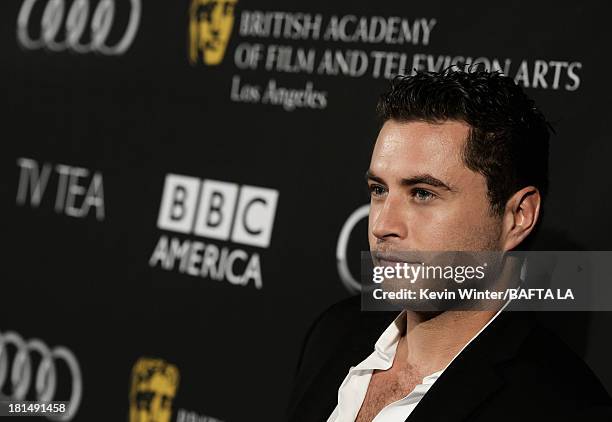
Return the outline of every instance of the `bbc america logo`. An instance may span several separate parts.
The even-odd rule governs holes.
[[[224,280],[237,285],[247,285],[251,280],[256,288],[261,288],[263,284],[259,252],[250,253],[241,248],[221,247],[214,243],[191,239],[191,236],[259,248],[268,248],[270,244],[279,194],[277,190],[227,182],[174,174],[167,174],[165,181],[157,223],[158,229],[183,234],[187,239],[171,236],[161,235],[149,262],[152,267],[159,266],[166,270],[178,269],[179,273],[217,280]]]
[[[158,222],[158,228],[187,234],[192,233],[201,237],[238,243],[265,248],[269,246],[278,195],[276,190],[245,185],[241,187],[233,183],[206,179],[201,182],[198,178],[169,174],[166,178]]]

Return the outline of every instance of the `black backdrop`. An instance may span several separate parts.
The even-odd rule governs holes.
[[[39,338],[49,347],[66,346],[78,361],[84,389],[74,420],[128,420],[132,366],[142,357],[160,358],[179,369],[180,379],[172,404],[172,420],[198,415],[227,420],[281,420],[302,338],[314,317],[330,304],[355,292],[338,271],[337,243],[348,216],[367,202],[363,176],[377,129],[374,108],[378,94],[386,88],[385,65],[392,74],[403,59],[408,72],[413,66],[436,69],[452,60],[500,67],[524,86],[557,129],[551,145],[551,192],[537,244],[540,249],[609,250],[612,204],[608,171],[612,148],[609,138],[609,8],[603,4],[576,2],[460,3],[447,1],[411,2],[295,2],[240,0],[225,12],[235,17],[224,57],[218,65],[189,59],[191,1],[114,0],[95,1],[3,0],[0,27],[3,143],[2,188],[5,248],[0,313],[0,337],[14,331],[25,340]],[[612,389],[608,314],[544,315]],[[168,254],[192,247],[213,255],[233,252],[238,277],[250,259],[261,271],[261,282],[231,283],[232,276],[189,275],[202,269],[195,263],[170,262]],[[71,8],[83,12],[85,28],[77,43],[91,44],[92,15],[110,4],[116,7],[106,45],[117,44],[134,18],[134,36],[120,55],[94,44],[93,51],[82,51],[68,34],[75,33],[74,22],[66,22]],[[197,209],[209,223],[222,215],[229,229],[209,236],[194,233],[180,198],[201,199],[202,180],[205,187],[223,186],[223,214],[214,213],[221,202],[208,202]],[[349,270],[357,277],[359,251],[366,248],[365,220],[359,219],[345,247]],[[166,228],[159,213],[167,181],[183,183],[177,190],[169,190],[169,214],[184,218],[187,233]],[[285,18],[304,23],[304,13],[320,21],[320,32],[285,33],[273,24]],[[291,47],[290,62],[313,55],[298,71],[288,71],[266,56]],[[74,378],[59,358],[56,399],[67,399]],[[269,33],[247,31],[246,21],[257,14],[276,16]],[[280,87],[303,92],[295,109],[291,107]],[[19,34],[18,15],[32,5],[30,14],[21,23],[32,43]],[[245,69],[242,59],[261,50],[261,59]],[[14,394],[10,379],[0,377],[2,395]],[[248,95],[251,100],[237,98],[246,85],[260,87]],[[10,359],[19,348],[7,344],[4,348]],[[36,398],[33,375],[27,398]],[[69,44],[62,51],[52,43]],[[271,81],[276,87],[265,97]]]

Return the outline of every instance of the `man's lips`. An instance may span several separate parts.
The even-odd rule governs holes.
[[[397,264],[421,265],[422,261],[417,257],[415,253],[405,252],[385,252],[375,251],[372,255],[374,262],[379,264],[383,266],[394,266]]]
[[[380,266],[386,267],[390,266],[394,267],[399,264],[399,265],[403,267],[404,265],[411,266],[419,266],[423,263],[419,262],[398,261],[396,260],[387,260],[381,259],[383,260],[376,260],[377,265]]]

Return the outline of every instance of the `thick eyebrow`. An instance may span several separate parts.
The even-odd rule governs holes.
[[[368,169],[365,174],[365,179],[367,183],[368,180],[372,180],[379,183],[384,184],[386,183],[380,178],[381,177],[376,176]]]
[[[420,174],[407,178],[403,178],[400,183],[404,186],[411,186],[419,184],[424,184],[454,192],[455,190],[448,185],[437,178],[429,174]],[[371,170],[367,170],[365,176],[367,180],[372,180],[385,185],[384,180],[379,177],[373,174]]]

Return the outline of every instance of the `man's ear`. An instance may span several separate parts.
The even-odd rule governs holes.
[[[539,190],[533,186],[528,186],[518,191],[507,201],[503,218],[503,235],[502,239],[504,251],[513,250],[531,233],[538,221],[541,202],[541,198]]]

